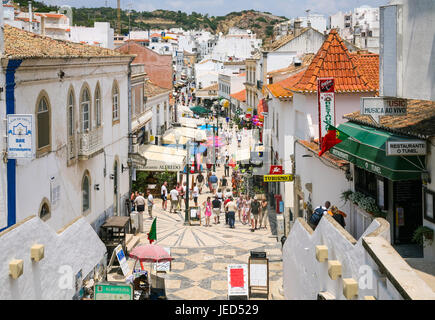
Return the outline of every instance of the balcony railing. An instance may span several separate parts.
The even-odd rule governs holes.
[[[79,159],[83,159],[85,160],[90,158],[93,154],[102,149],[103,145],[102,140],[103,142],[103,132],[102,128],[98,128],[91,131],[85,133],[81,133],[78,135],[79,139],[79,144],[78,155]]]

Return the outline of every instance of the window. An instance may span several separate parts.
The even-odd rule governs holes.
[[[74,134],[74,96],[73,91],[70,91],[68,98],[68,105],[67,109],[68,117],[68,124],[67,122],[68,128],[67,127],[68,132],[68,137],[72,137]]]
[[[115,121],[119,120],[119,90],[118,86],[116,82],[114,82],[112,92],[112,113],[113,119],[111,120]]]
[[[82,213],[84,213],[90,209],[90,181],[88,172],[87,171],[84,175],[82,182]]]
[[[82,88],[82,93],[80,99],[80,110],[81,132],[84,133],[90,130],[90,109],[91,108],[90,101],[90,96],[89,91],[87,87]]]
[[[50,144],[50,113],[49,102],[47,97],[45,93],[42,94],[38,101],[37,108],[37,132],[38,130],[37,137],[38,135],[37,142],[37,148],[40,152],[44,147],[44,151],[49,148]]]
[[[44,198],[42,202],[41,203],[38,214],[40,219],[44,221],[46,221],[51,217],[51,213],[49,204],[48,199]]]
[[[101,93],[99,84],[97,84],[95,92],[95,112],[96,126],[97,128],[101,126],[102,124],[102,118]]]
[[[427,189],[424,189],[424,218],[434,223],[435,223],[435,217],[434,213],[435,211],[434,198],[435,192],[431,191]]]

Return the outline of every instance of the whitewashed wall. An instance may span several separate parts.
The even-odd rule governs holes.
[[[336,205],[339,209],[348,215],[345,219],[346,225],[346,230],[350,231],[350,203],[345,203],[341,198],[341,193],[351,189],[352,183],[345,178],[345,172],[324,159],[321,159],[311,151],[299,143],[295,143],[295,147],[296,175],[300,177],[302,191],[304,194],[304,202],[311,202],[313,208],[323,204],[327,201],[330,201],[331,205]],[[307,183],[312,183],[312,193],[306,187]],[[303,157],[303,155],[309,155],[312,157]]]
[[[75,293],[75,282],[74,277],[81,268],[84,279],[104,257],[106,252],[105,246],[98,237],[84,217],[78,220],[59,234],[36,216],[18,226],[14,229],[0,235],[0,248],[2,258],[0,264],[0,300],[25,300],[29,299],[60,300],[71,300]],[[23,275],[14,280],[9,275],[9,262],[14,259],[22,259],[24,262]],[[35,244],[41,244],[45,246],[44,259],[38,262],[32,261],[30,257],[30,247]]]
[[[129,58],[118,58],[114,59],[72,59],[68,62],[57,60],[24,61],[16,73],[16,114],[35,114],[37,100],[42,89],[47,92],[51,109],[51,152],[44,156],[30,160],[17,160],[17,222],[31,215],[37,215],[43,198],[50,200],[50,180],[53,176],[60,187],[60,201],[56,206],[52,206],[51,217],[46,223],[57,231],[82,213],[81,182],[86,169],[90,173],[90,211],[86,216],[87,222],[99,224],[103,222],[106,216],[113,214],[114,193],[113,186],[114,180],[109,179],[114,170],[115,159],[118,159],[119,181],[119,208],[122,213],[125,209],[122,197],[128,193],[129,187],[128,171],[121,172],[121,164],[127,166],[128,152],[128,88],[127,75]],[[89,86],[93,105],[96,85],[99,81],[102,95],[103,131],[103,152],[86,161],[79,161],[67,167],[67,99],[70,86],[74,89],[76,102],[75,119],[76,131],[79,127],[79,97],[82,86],[86,82]],[[118,83],[120,92],[120,123],[112,125],[112,86],[115,79]],[[65,72],[65,78],[61,81],[58,76],[59,68]],[[100,191],[94,190],[94,184],[100,184]],[[92,107],[92,119],[96,116]],[[106,168],[106,176],[104,176],[104,168]]]
[[[295,38],[288,43],[277,50],[278,51],[296,51],[297,55],[308,53],[316,53],[320,48],[325,40],[323,35],[311,29],[310,29],[299,36]]]
[[[288,67],[293,61],[294,58],[296,57],[297,53],[296,51],[285,52],[279,51],[275,51],[277,52],[269,52],[267,56],[267,72],[269,72],[280,69]]]

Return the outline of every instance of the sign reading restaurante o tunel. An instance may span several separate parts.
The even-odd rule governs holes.
[[[425,141],[421,141],[415,140],[417,141],[387,141],[387,155],[391,156],[412,155],[426,155],[426,143]]]

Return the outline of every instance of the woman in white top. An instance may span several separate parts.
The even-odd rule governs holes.
[[[198,205],[198,199],[199,193],[199,189],[196,184],[195,182],[193,185],[193,188],[192,195],[196,208]]]

